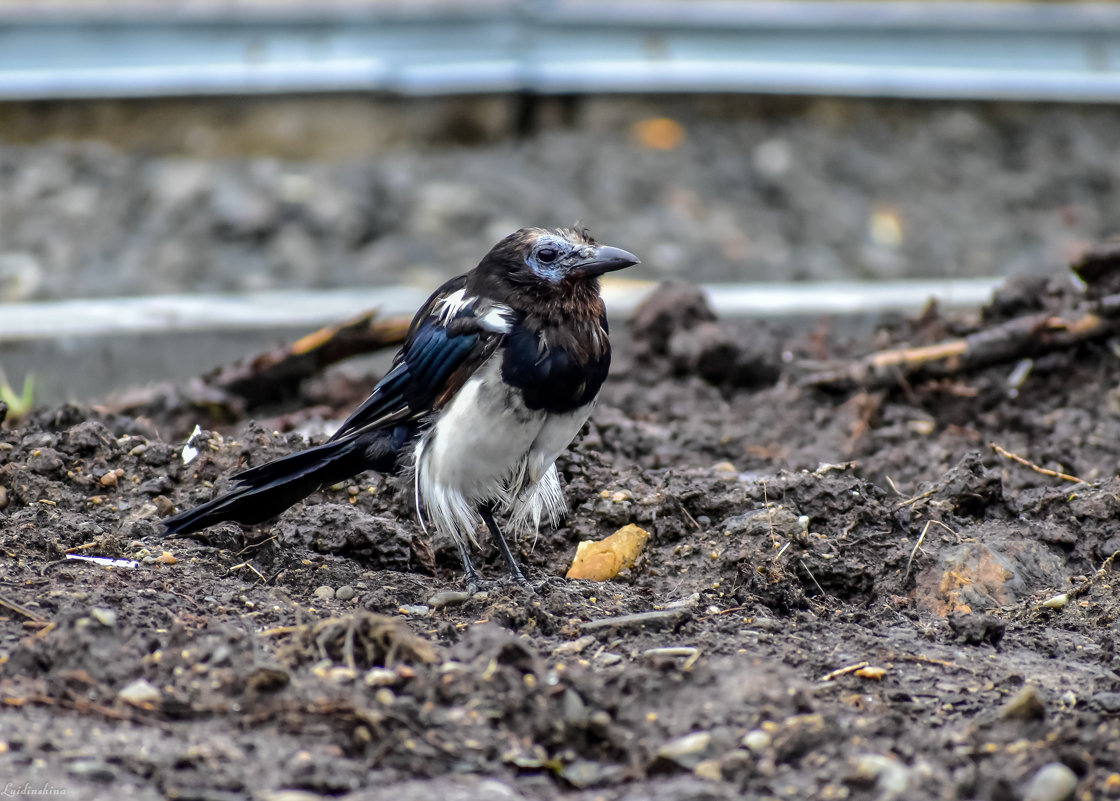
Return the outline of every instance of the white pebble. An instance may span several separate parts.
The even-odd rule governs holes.
[[[1062,593],[1051,598],[1043,602],[1042,606],[1055,609],[1059,609],[1063,608],[1068,604],[1070,599],[1068,593]]]
[[[159,702],[161,694],[157,688],[145,679],[141,678],[132,682],[119,691],[118,698],[134,705],[151,705]]]
[[[101,607],[96,607],[90,610],[90,616],[95,620],[107,628],[111,628],[115,626],[117,620],[117,616],[114,610]]]
[[[771,736],[766,732],[760,729],[755,729],[748,732],[742,739],[742,745],[752,752],[757,753],[762,751],[769,747],[772,741]]]
[[[1078,783],[1078,779],[1071,769],[1064,764],[1055,762],[1045,765],[1036,772],[1029,782],[1023,797],[1025,801],[1065,801],[1073,795]]]

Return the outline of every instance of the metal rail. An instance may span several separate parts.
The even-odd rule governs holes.
[[[425,300],[429,292],[418,287],[396,286],[361,290],[278,291],[245,295],[175,295],[89,300],[72,300],[4,305],[0,320],[0,344],[22,341],[181,332],[269,330],[284,328],[308,329],[337,322],[374,307],[388,315],[411,315]],[[920,309],[933,297],[944,307],[976,307],[985,303],[1003,278],[964,279],[887,281],[881,282],[838,281],[803,284],[760,283],[746,284],[712,284],[705,287],[713,307],[720,315],[730,317],[783,317],[870,314],[886,311],[911,311]],[[610,314],[627,317],[656,284],[652,282],[606,281],[602,290]]]
[[[649,0],[500,0],[464,3],[387,0],[374,3],[297,4],[243,8],[216,5],[64,6],[28,11],[0,10],[0,100],[351,91],[425,95],[518,91],[542,93],[621,92],[739,92],[894,97],[1046,100],[1106,102],[1120,99],[1120,6],[1108,4],[785,2],[720,2]]]

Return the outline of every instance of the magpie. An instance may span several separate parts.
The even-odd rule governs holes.
[[[639,259],[625,250],[597,243],[584,228],[522,228],[496,244],[472,271],[451,279],[436,290],[416,314],[390,369],[327,442],[236,474],[232,490],[208,502],[165,519],[165,535],[189,535],[224,520],[253,525],[267,521],[314,492],[366,471],[408,471],[420,525],[451,537],[461,558],[470,593],[483,583],[469,553],[480,519],[489,531],[517,583],[528,583],[496,519],[503,516],[516,533],[535,532],[543,520],[556,525],[566,508],[555,463],[588,419],[609,369],[611,354],[605,310],[598,276],[639,263]]]

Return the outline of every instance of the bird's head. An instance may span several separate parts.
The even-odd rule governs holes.
[[[638,258],[628,251],[597,243],[583,228],[561,229],[522,228],[495,245],[479,265],[478,271],[494,281],[517,287],[539,286],[560,288],[596,279],[604,273],[622,269],[639,263]]]

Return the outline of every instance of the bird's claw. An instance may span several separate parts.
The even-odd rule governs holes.
[[[496,582],[492,580],[484,580],[477,574],[473,576],[468,575],[466,578],[466,590],[468,597],[472,597],[481,592],[488,592],[491,587],[495,586]]]
[[[466,592],[469,598],[481,592],[486,592],[502,583],[501,581],[484,579],[478,574],[466,575]],[[510,575],[510,581],[531,595],[539,594],[539,589],[545,585],[547,581],[530,581],[523,573],[518,576]]]

